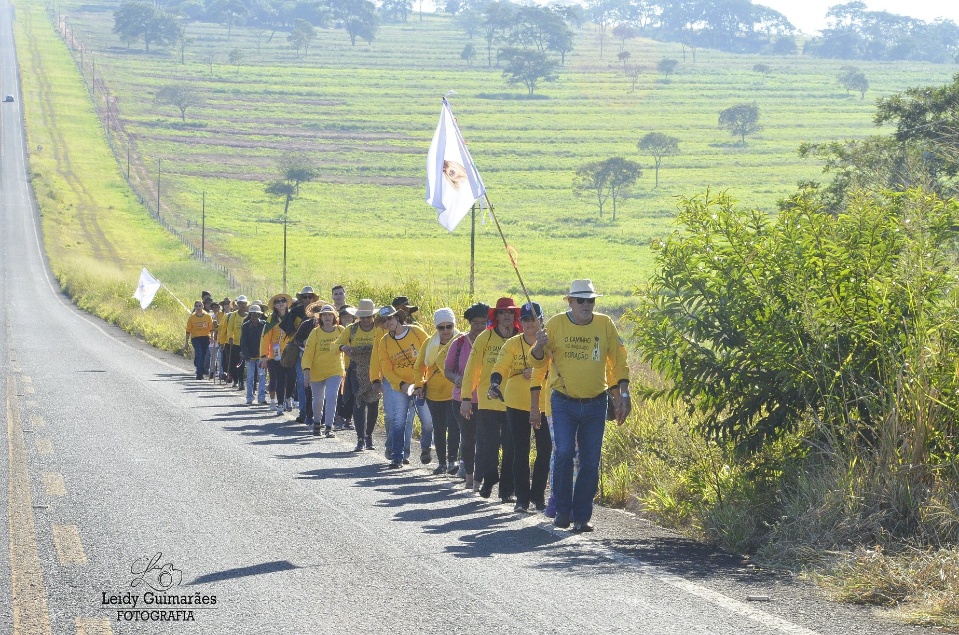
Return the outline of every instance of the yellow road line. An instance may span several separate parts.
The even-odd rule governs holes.
[[[105,618],[82,618],[78,617],[76,620],[76,635],[112,635],[113,632],[109,620]]]
[[[49,496],[65,496],[66,494],[65,482],[63,476],[58,473],[44,473],[42,477],[45,493]]]
[[[9,482],[8,505],[11,581],[13,612],[13,635],[43,635],[51,633],[51,628],[41,567],[37,547],[36,530],[32,504],[29,474],[26,459],[26,451],[19,414],[15,404],[16,394],[15,383],[12,376],[7,381],[6,407],[8,448]]]
[[[78,529],[76,525],[54,525],[52,528],[54,544],[60,561],[62,565],[74,565],[85,564],[87,560],[80,538]]]
[[[37,401],[31,400],[25,400],[23,403],[23,407],[26,409],[35,409],[39,408],[39,404]]]
[[[25,375],[21,375],[20,378],[23,384],[32,384],[32,378],[29,376]]]
[[[29,395],[34,395],[36,390],[32,387],[34,386],[27,385],[23,387],[24,393],[24,394]]]
[[[53,454],[53,449],[51,440],[48,438],[36,438],[35,441],[35,447],[38,454],[45,455],[49,455]]]
[[[29,423],[33,429],[40,429],[45,427],[46,423],[44,419],[39,415],[31,412],[28,416]]]

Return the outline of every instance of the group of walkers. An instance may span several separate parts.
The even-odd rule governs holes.
[[[381,399],[385,418],[387,469],[400,469],[409,462],[415,417],[421,421],[420,461],[431,464],[434,446],[438,464],[433,474],[455,476],[485,499],[496,493],[518,513],[542,511],[559,527],[591,532],[592,503],[598,487],[600,454],[607,419],[623,423],[630,410],[626,351],[612,319],[594,311],[597,294],[590,280],[573,280],[566,300],[570,309],[545,321],[540,305],[530,301],[518,307],[512,298],[502,297],[492,306],[478,302],[464,311],[465,333],[458,330],[456,314],[449,307],[435,310],[429,332],[414,319],[418,309],[403,295],[381,308],[368,298],[351,307],[342,286],[332,288],[333,302],[321,301],[310,286],[293,297],[281,292],[265,303],[251,302],[244,296],[215,305],[209,296],[196,303],[187,323],[187,347],[193,345],[197,380],[208,374],[207,351],[217,350],[226,380],[246,393],[246,404],[269,405],[279,415],[298,407],[297,421],[312,426],[315,435],[333,437],[338,430],[354,429],[357,438],[355,451],[375,450],[373,434]],[[534,442],[537,454],[531,471],[529,462]]]

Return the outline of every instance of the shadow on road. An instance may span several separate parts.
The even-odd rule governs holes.
[[[286,560],[281,561],[273,561],[245,567],[234,568],[207,574],[197,577],[187,585],[198,585],[256,575],[260,575],[284,571],[294,570],[300,568]]]

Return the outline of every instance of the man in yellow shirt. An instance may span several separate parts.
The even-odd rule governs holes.
[[[556,508],[555,527],[566,528],[573,522],[573,532],[592,532],[591,518],[594,498],[598,487],[599,463],[605,426],[608,388],[614,397],[616,421],[621,425],[631,410],[628,388],[629,376],[625,347],[612,320],[607,315],[594,313],[596,293],[590,280],[573,280],[568,296],[569,311],[551,318],[537,334],[537,343],[531,348],[532,366],[540,368],[548,363],[552,391],[551,402],[556,451],[553,481]],[[578,448],[580,462],[577,477],[573,479],[573,460]],[[614,381],[613,388],[607,382],[607,377]]]

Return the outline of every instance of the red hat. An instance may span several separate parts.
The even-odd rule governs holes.
[[[511,298],[507,297],[503,297],[498,299],[494,307],[490,308],[488,312],[488,319],[495,327],[496,321],[496,315],[497,311],[510,309],[514,311],[517,322],[520,316],[520,308],[515,305],[515,301]]]

